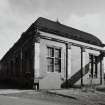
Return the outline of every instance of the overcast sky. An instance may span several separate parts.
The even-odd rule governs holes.
[[[0,0],[1,1],[0,4],[0,59],[18,39],[20,37],[21,33],[25,31],[37,18],[41,16],[55,21],[57,20],[57,17],[61,23],[87,32],[93,34],[99,38],[104,44],[105,42],[105,0]]]

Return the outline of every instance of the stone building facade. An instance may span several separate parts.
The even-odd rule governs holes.
[[[66,26],[58,22],[56,22],[40,17],[22,34],[20,38],[14,45],[5,55],[2,59],[1,61],[0,80],[10,81],[17,84],[21,85],[33,87],[33,86],[38,85],[39,90],[40,89],[58,89],[67,87],[80,86],[78,87],[84,86],[88,86],[90,83],[90,79],[92,80],[94,85],[100,85],[104,83],[104,74],[103,63],[103,59],[105,55],[105,51],[103,50],[104,44],[97,38],[95,36],[85,32]]]

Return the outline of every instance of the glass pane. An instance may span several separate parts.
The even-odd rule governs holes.
[[[59,59],[55,59],[55,71],[60,72],[61,70],[61,60]]]
[[[92,60],[92,55],[89,55],[89,61],[91,64]]]
[[[55,58],[61,58],[61,49],[55,49]]]
[[[54,55],[54,48],[48,47],[48,55],[49,57],[53,57]]]
[[[53,58],[48,58],[47,60],[48,70],[49,72],[53,72]]]
[[[55,61],[55,65],[59,65],[60,63],[60,59],[57,59],[56,57]]]
[[[47,58],[48,63],[46,64],[50,65],[53,65],[53,58]]]
[[[97,64],[97,56],[95,56],[95,61]]]

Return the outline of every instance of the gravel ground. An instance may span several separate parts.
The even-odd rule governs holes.
[[[29,91],[27,92],[16,93],[6,94],[2,94],[5,96],[16,97],[28,99],[32,99],[32,100],[36,99],[40,101],[40,100],[43,101],[47,102],[46,101],[48,102],[52,102],[57,104],[66,105],[80,105],[82,104],[75,99],[74,99],[70,98],[72,99],[64,97],[58,95],[52,94],[49,93],[44,91],[45,92],[40,91],[42,92]]]
[[[53,102],[54,104],[67,105],[105,105],[105,93],[103,92],[104,93],[96,91],[94,92],[90,91],[84,92],[79,89],[68,89],[70,90],[64,89],[66,90],[54,90],[44,91],[40,91],[38,92],[33,90],[23,91],[15,93],[11,92],[13,93],[4,94],[0,94],[2,95],[10,97],[17,97],[26,99],[37,100],[45,102],[47,101],[48,102]],[[63,94],[65,96],[60,96]]]
[[[85,91],[78,89],[68,89],[70,90],[64,89],[66,90],[50,90],[50,92],[55,94],[64,95],[66,98],[66,96],[69,97],[73,97],[77,99],[77,101],[81,103],[81,105],[105,105],[105,92],[94,91],[92,90]]]

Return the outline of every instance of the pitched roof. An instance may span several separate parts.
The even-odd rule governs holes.
[[[65,37],[71,39],[83,42],[94,45],[103,47],[103,44],[102,43],[98,38],[91,34],[81,31],[77,29],[75,29],[71,27],[58,23],[60,22],[56,22],[40,17],[36,20],[35,24],[37,25],[38,29],[42,31],[47,32],[58,35],[59,36]]]
[[[91,34],[75,29],[71,27],[69,27],[65,25],[58,23],[60,22],[56,22],[40,17],[32,24],[31,25],[21,36],[18,40],[13,46],[13,47],[8,50],[10,51],[7,51],[7,52],[3,57],[1,61],[6,58],[9,58],[6,56],[8,56],[16,49],[20,46],[21,46],[21,45],[25,40],[31,36],[33,37],[34,33],[33,35],[35,29],[34,29],[36,24],[36,26],[37,26],[39,30],[50,33],[55,34],[59,36],[65,37],[71,39],[83,42],[94,45],[98,46],[103,47],[105,46],[105,44],[102,43],[98,38]]]

